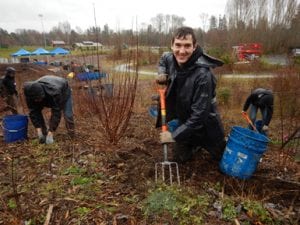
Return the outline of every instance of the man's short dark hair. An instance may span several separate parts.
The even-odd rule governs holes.
[[[186,38],[187,35],[191,35],[192,37],[194,47],[195,46],[197,41],[196,38],[194,31],[191,27],[189,27],[183,26],[185,27],[180,27],[175,30],[172,40],[172,44],[174,43],[175,39]]]

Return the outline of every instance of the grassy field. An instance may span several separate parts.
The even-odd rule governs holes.
[[[19,49],[24,48],[26,50],[31,52],[35,50],[40,47],[42,46],[12,46],[14,47],[4,48],[0,48],[0,58],[10,58],[10,55],[18,51]],[[50,51],[54,49],[52,46],[48,46],[47,45],[46,50]]]

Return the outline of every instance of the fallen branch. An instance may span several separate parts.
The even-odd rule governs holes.
[[[54,208],[53,204],[50,204],[48,209],[46,219],[44,223],[44,225],[49,225],[50,219],[51,219],[51,215],[53,210],[53,206]]]
[[[234,219],[235,225],[240,225],[240,224],[237,218]]]

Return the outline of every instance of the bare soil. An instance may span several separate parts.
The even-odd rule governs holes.
[[[155,121],[148,114],[146,108],[134,110],[128,129],[117,145],[112,145],[98,129],[99,125],[92,120],[75,114],[76,124],[76,138],[70,139],[67,135],[62,122],[55,134],[55,142],[54,146],[40,145],[36,141],[34,130],[29,122],[28,141],[13,143],[6,143],[1,139],[0,146],[0,224],[6,225],[11,224],[99,224],[179,224],[170,218],[170,222],[155,221],[150,223],[143,215],[141,208],[142,201],[147,197],[149,189],[155,187],[154,168],[155,163],[163,160],[162,146],[158,141],[159,131],[154,128]],[[207,192],[207,185],[220,184],[223,188],[223,194],[240,198],[249,198],[280,206],[279,211],[272,211],[273,218],[282,218],[282,224],[295,224],[299,223],[300,207],[300,195],[299,164],[295,163],[292,157],[296,152],[281,152],[276,145],[271,144],[252,178],[248,180],[242,181],[220,173],[218,162],[214,161],[204,150],[199,152],[191,163],[179,166],[180,175],[182,186],[190,189],[197,193]],[[39,66],[17,64],[13,65],[17,70],[18,88],[21,92],[21,82],[35,79],[50,72],[45,67]],[[75,180],[77,174],[70,172],[70,168],[82,168],[84,176],[94,178],[92,184],[84,185],[76,185]],[[204,224],[233,224],[233,222],[222,220],[208,213],[204,219]],[[4,71],[7,65],[0,65],[0,72]],[[249,219],[247,224],[261,224]],[[81,213],[85,209],[89,209],[88,213]],[[209,206],[212,212],[214,206]],[[47,223],[47,211],[49,214]]]

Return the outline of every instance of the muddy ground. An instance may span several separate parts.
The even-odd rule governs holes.
[[[28,137],[27,141],[15,143],[6,143],[1,137],[0,144],[0,224],[7,225],[12,224],[98,224],[180,224],[176,218],[168,217],[145,217],[142,210],[143,202],[149,194],[149,190],[155,188],[155,173],[154,164],[163,160],[162,146],[158,141],[159,131],[154,128],[154,119],[149,116],[146,108],[140,108],[134,110],[128,127],[123,137],[118,144],[112,145],[99,130],[99,124],[89,117],[83,117],[75,114],[76,126],[76,138],[70,140],[62,123],[55,134],[55,144],[51,146],[38,144],[35,135],[32,125],[29,121]],[[252,178],[244,181],[233,178],[223,174],[219,170],[218,162],[214,161],[205,150],[200,151],[192,162],[179,166],[181,186],[192,190],[194,194],[208,193],[212,191],[210,187],[221,186],[216,195],[222,194],[237,199],[249,199],[261,201],[273,206],[267,210],[275,222],[265,224],[298,224],[300,212],[300,195],[299,165],[294,160],[295,150],[283,152],[274,144],[270,144],[267,151]],[[247,213],[239,217],[236,222],[224,220],[216,215],[217,208],[210,204],[208,208],[208,212],[204,214],[202,224],[239,224],[264,224]],[[14,65],[17,70],[18,89],[22,90],[20,83],[50,73],[45,67],[24,65]],[[0,65],[1,73],[7,65]],[[146,85],[146,81],[141,81],[141,85]],[[92,179],[91,183],[83,178]],[[59,73],[61,77],[67,73]]]

